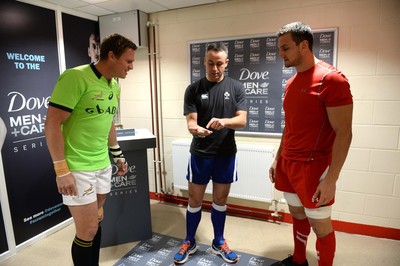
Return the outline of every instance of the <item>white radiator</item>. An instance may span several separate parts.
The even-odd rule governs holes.
[[[269,168],[273,161],[274,155],[274,148],[269,146],[250,145],[238,144],[237,143],[238,181],[232,184],[229,196],[232,197],[260,201],[267,202],[271,202],[273,198],[274,187],[273,186],[269,179]],[[189,156],[190,141],[186,140],[177,140],[172,142],[173,175],[174,183],[174,188],[183,189],[188,190],[188,183],[186,179],[187,167]],[[210,182],[206,189],[206,193],[212,193],[212,182]]]

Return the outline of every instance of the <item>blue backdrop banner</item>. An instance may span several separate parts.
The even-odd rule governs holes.
[[[68,210],[63,206],[61,197],[57,191],[52,163],[47,147],[44,134],[44,125],[50,96],[59,74],[55,11],[15,1],[0,1],[0,56],[1,60],[0,73],[2,80],[0,87],[0,115],[8,129],[2,152],[4,170],[10,209],[16,244],[20,244],[67,219],[70,217]]]

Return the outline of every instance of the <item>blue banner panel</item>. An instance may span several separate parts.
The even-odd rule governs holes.
[[[4,202],[8,202],[8,198],[3,193],[5,190],[0,187],[0,254],[2,254],[10,249],[9,244],[7,240],[6,223],[4,218],[6,214],[6,212],[5,211],[3,215],[3,208],[3,204],[7,204]],[[0,117],[0,152],[2,148],[4,143],[6,133],[6,128],[3,120]],[[0,186],[4,186],[4,175],[3,170],[2,157],[0,153]]]
[[[1,202],[0,205],[0,255],[8,250],[9,250],[5,229],[4,221],[3,216],[1,210]]]
[[[2,152],[4,171],[16,244],[20,244],[67,219],[70,217],[68,210],[62,204],[62,199],[57,190],[52,163],[47,147],[44,134],[44,125],[50,96],[59,75],[59,69],[55,11],[15,1],[1,1],[0,6],[0,74],[2,81],[0,88],[0,115],[7,127],[7,133]]]
[[[94,62],[94,63],[98,61],[100,54],[100,46],[99,25],[98,21],[94,21],[74,16],[66,13],[62,13],[63,33],[66,63],[66,68],[69,68]]]

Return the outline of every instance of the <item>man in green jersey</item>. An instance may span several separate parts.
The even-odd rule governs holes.
[[[136,46],[132,41],[118,34],[113,34],[103,40],[100,50],[100,60],[96,63],[80,66],[64,71],[59,78],[50,99],[45,126],[45,132],[48,148],[54,164],[58,191],[62,194],[64,204],[68,206],[75,223],[76,235],[71,247],[72,259],[75,266],[98,266],[101,235],[101,228],[99,224],[103,218],[102,207],[111,188],[111,166],[109,156],[110,151],[118,168],[118,175],[126,174],[128,165],[118,144],[113,119],[118,107],[120,89],[117,82],[114,78],[125,78],[128,72],[133,69]]]

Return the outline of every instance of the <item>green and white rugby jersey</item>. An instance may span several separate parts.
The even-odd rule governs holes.
[[[83,65],[64,71],[60,76],[51,97],[49,105],[71,112],[71,114],[62,126],[62,130],[64,138],[65,151],[65,156],[71,171],[93,171],[105,168],[110,164],[108,149],[108,138],[114,115],[117,111],[120,94],[120,89],[115,79],[113,79],[109,82],[95,69],[94,65]]]

